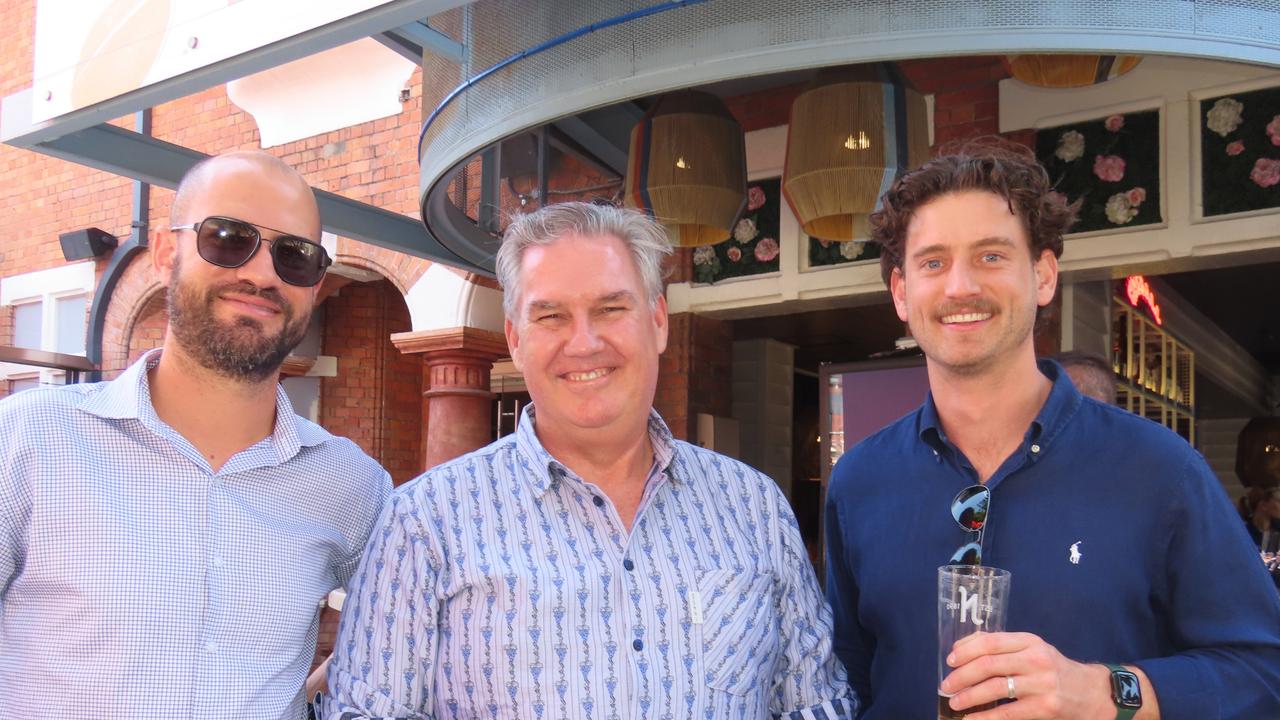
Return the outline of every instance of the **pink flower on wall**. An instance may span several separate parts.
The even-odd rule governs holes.
[[[1270,121],[1266,127],[1266,132],[1272,144],[1275,145],[1280,146],[1280,115],[1277,115]]]
[[[1267,158],[1259,158],[1256,162],[1250,174],[1250,179],[1261,187],[1271,187],[1280,183],[1280,160]]]
[[[757,260],[761,262],[767,262],[771,261],[779,255],[779,244],[774,238],[766,237],[759,241],[755,248],[754,253]]]
[[[1124,127],[1124,116],[1119,114],[1114,114],[1105,119],[1105,126],[1108,131],[1117,132]]]
[[[725,252],[729,260],[736,263],[740,261],[742,257],[742,252],[740,248],[736,246],[732,246]]]
[[[767,200],[764,192],[759,186],[751,186],[748,191],[748,198],[747,211],[753,211],[763,206]]]
[[[1095,159],[1093,170],[1094,174],[1101,180],[1109,182],[1118,182],[1123,178],[1125,170],[1125,163],[1124,159],[1113,155],[1106,156],[1098,155]]]
[[[1237,140],[1230,143],[1226,146],[1225,151],[1228,156],[1236,156],[1242,153],[1245,148],[1243,141]]]
[[[1126,194],[1129,203],[1135,207],[1141,204],[1146,198],[1147,193],[1145,189],[1141,187],[1135,187]]]

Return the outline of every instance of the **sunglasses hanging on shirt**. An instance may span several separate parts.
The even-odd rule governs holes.
[[[967,487],[957,494],[951,504],[951,514],[961,529],[970,534],[977,533],[977,538],[960,546],[949,560],[951,565],[982,565],[982,547],[983,535],[990,507],[991,493],[989,488],[980,484]]]
[[[238,268],[247,263],[257,252],[264,240],[257,226],[234,218],[211,216],[200,222],[170,227],[171,231],[190,230],[196,232],[198,253],[202,259],[216,266],[227,268]],[[296,286],[311,287],[320,282],[332,261],[323,246],[304,238],[288,234],[280,234],[268,242],[274,270],[283,282]]]

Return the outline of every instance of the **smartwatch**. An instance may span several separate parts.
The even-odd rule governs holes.
[[[1105,664],[1110,671],[1111,693],[1113,702],[1117,710],[1116,720],[1131,720],[1142,705],[1140,682],[1136,674],[1119,665]]]

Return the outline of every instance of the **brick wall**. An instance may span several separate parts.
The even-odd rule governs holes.
[[[127,364],[131,364],[147,351],[159,347],[163,344],[168,318],[166,299],[164,293],[155,293],[139,312],[128,340]]]
[[[668,347],[660,359],[658,386],[654,405],[677,438],[693,441],[696,431],[696,414],[707,413],[728,417],[732,415],[732,327],[729,322],[688,313],[671,315]]]
[[[326,312],[323,339],[323,354],[337,357],[338,376],[323,379],[321,395],[321,424],[333,433],[350,438],[372,457],[382,463],[398,484],[420,473],[421,362],[417,357],[401,355],[390,342],[389,334],[410,330],[409,315],[402,296],[389,281],[352,283],[325,301]]]

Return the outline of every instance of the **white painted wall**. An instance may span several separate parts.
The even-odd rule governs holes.
[[[440,264],[433,264],[406,293],[405,298],[410,313],[413,331],[445,329],[460,327],[469,327],[499,332],[503,332],[502,292],[478,285],[467,281],[464,277]]]

